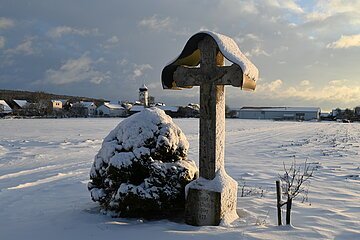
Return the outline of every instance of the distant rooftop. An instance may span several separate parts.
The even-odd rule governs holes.
[[[0,105],[4,106],[3,107],[4,112],[11,112],[12,110],[12,109],[7,103],[5,100],[0,100]]]
[[[13,100],[18,106],[22,108],[23,107],[27,104],[29,103],[25,100]]]
[[[148,90],[147,86],[144,84],[138,89],[140,90],[144,90],[142,91],[147,90]]]
[[[104,107],[105,106],[110,109],[123,109],[125,108],[121,106],[121,105],[109,103],[104,103]]]
[[[84,107],[88,107],[87,108],[91,106],[95,106],[95,103],[93,102],[82,101],[81,103]]]

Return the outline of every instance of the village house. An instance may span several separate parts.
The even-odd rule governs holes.
[[[54,110],[58,110],[62,109],[63,103],[61,100],[51,100],[52,108]]]
[[[26,115],[27,111],[27,109],[30,105],[30,103],[26,100],[21,100],[15,99],[10,102],[9,103],[13,110],[13,114],[16,115],[20,116],[22,115]]]
[[[106,103],[103,104],[96,109],[97,115],[107,117],[123,117],[127,116],[127,112],[125,108],[118,104]]]
[[[13,101],[16,105],[18,109],[22,109],[29,105],[29,102],[26,100],[20,100],[14,99]]]
[[[179,112],[179,107],[175,106],[158,106],[156,107],[162,110],[168,115],[173,118],[180,117],[182,117],[180,111]]]
[[[129,115],[131,115],[142,111],[145,107],[143,105],[135,104],[136,105],[132,105],[129,109],[128,112],[129,110]]]
[[[358,107],[355,107],[354,112],[355,112],[355,116],[358,117],[360,117],[360,106],[356,106]]]
[[[12,109],[5,100],[0,100],[0,116],[2,116],[12,113]]]
[[[184,107],[180,107],[179,110],[179,115],[182,117],[192,118],[193,117],[199,117],[200,113],[200,106],[199,104],[189,103],[188,105]]]
[[[79,103],[82,104],[82,105],[85,109],[85,115],[89,116],[93,116],[96,115],[96,111],[97,107],[94,102],[90,102],[82,101]]]

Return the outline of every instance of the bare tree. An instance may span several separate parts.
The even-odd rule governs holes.
[[[294,160],[288,169],[284,162],[284,174],[279,176],[281,183],[282,193],[286,200],[285,202],[281,201],[280,190],[278,194],[278,222],[281,226],[281,206],[286,205],[286,223],[287,225],[291,224],[291,214],[292,200],[296,198],[300,194],[306,194],[307,196],[309,184],[309,180],[313,175],[314,168],[309,165],[306,159],[303,166],[297,165],[295,159]],[[277,189],[280,188],[280,183],[277,183]]]

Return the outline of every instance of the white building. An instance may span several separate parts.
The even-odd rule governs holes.
[[[91,116],[97,115],[96,114],[97,107],[94,102],[88,102],[82,101],[80,102],[86,110],[86,115]]]
[[[143,86],[139,88],[139,100],[141,104],[145,106],[149,106],[149,100],[148,89],[144,83]]]
[[[284,120],[311,120],[320,118],[321,109],[316,107],[244,107],[239,110],[237,114],[238,118],[247,119],[263,119]]]
[[[142,105],[134,105],[129,109],[129,113],[132,114],[139,112],[141,112],[145,107]]]
[[[125,108],[120,105],[117,104],[105,103],[104,104],[100,106],[96,109],[97,113],[97,115],[101,116],[114,117],[123,117],[127,116],[127,112]]]
[[[7,114],[12,113],[12,109],[7,103],[5,100],[0,100],[0,115],[3,114]]]
[[[61,100],[51,100],[52,106],[53,109],[56,110],[62,109],[63,104]]]

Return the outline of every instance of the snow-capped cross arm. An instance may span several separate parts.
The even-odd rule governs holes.
[[[242,87],[243,77],[243,73],[241,68],[234,64],[232,66],[228,66],[218,67],[215,74],[212,78],[208,79],[204,79],[204,76],[201,75],[203,69],[199,68],[192,68],[184,66],[178,66],[174,74],[174,80],[177,87],[188,88],[194,86],[200,86],[202,82],[206,81],[210,83],[214,83],[217,85],[231,85],[237,87]]]
[[[240,50],[235,41],[231,38],[224,35],[213,32],[203,31],[192,36],[187,42],[182,52],[177,58],[166,65],[162,72],[162,84],[164,89],[175,89],[188,88],[194,86],[199,86],[204,79],[201,73],[204,73],[204,65],[215,67],[212,69],[216,69],[207,81],[214,82],[218,85],[231,85],[235,87],[239,87],[245,90],[254,90],[256,86],[256,82],[258,78],[258,70],[255,66]],[[214,50],[201,50],[199,43],[205,38],[213,39],[214,46],[217,50],[215,54]],[[230,66],[223,66],[223,61],[224,57],[233,64]],[[209,62],[204,62],[204,54],[210,54]]]

